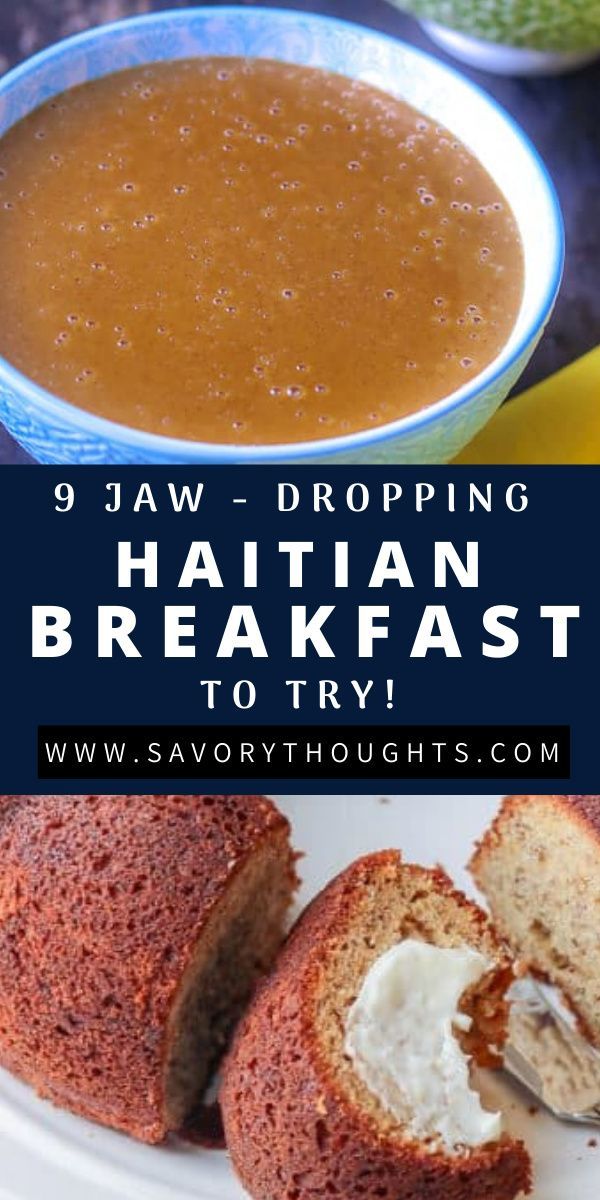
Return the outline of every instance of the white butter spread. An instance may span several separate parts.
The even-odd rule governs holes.
[[[499,1137],[502,1130],[501,1114],[484,1110],[478,1094],[470,1086],[469,1061],[452,1030],[468,1030],[472,1019],[457,1011],[462,994],[485,974],[491,965],[482,954],[466,946],[458,948],[443,948],[408,938],[379,957],[370,968],[347,1016],[345,1050],[361,1080],[387,1110],[400,1120],[409,1133],[419,1138],[434,1138],[450,1151],[484,1144]]]

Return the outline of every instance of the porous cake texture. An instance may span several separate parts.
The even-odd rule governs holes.
[[[455,889],[443,871],[402,864],[398,851],[383,851],[358,860],[326,887],[298,921],[271,975],[260,986],[237,1032],[225,1062],[221,1099],[227,1142],[238,1176],[255,1200],[314,1200],[323,1196],[354,1200],[510,1200],[530,1188],[530,1163],[523,1145],[505,1135],[495,1142],[449,1154],[434,1139],[417,1141],[363,1083],[343,1049],[347,1015],[374,960],[408,937],[446,948],[471,946],[485,955],[491,966],[478,984],[462,996],[461,1011],[472,1018],[471,1028],[460,1035],[462,1047],[481,1065],[497,1065],[507,1022],[506,990],[513,977],[511,963],[484,913]]]
[[[493,919],[524,967],[559,986],[579,1019],[581,1030],[596,1046],[600,1046],[600,795],[518,795],[506,797],[493,823],[476,848],[470,864],[471,873],[490,905]]]
[[[270,966],[283,936],[286,913],[297,881],[287,821],[271,802],[260,796],[57,795],[0,797],[0,1063],[57,1104],[149,1142],[157,1142],[180,1126],[201,1097],[209,1076],[258,977]]]

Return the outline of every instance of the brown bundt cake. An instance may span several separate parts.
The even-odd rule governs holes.
[[[475,850],[469,868],[488,901],[497,926],[525,967],[560,986],[579,1019],[582,1030],[594,1044],[600,1047],[600,796],[531,795],[506,797],[493,824]]]
[[[180,1126],[200,1099],[210,1073],[257,977],[269,967],[282,940],[285,917],[296,883],[288,822],[269,800],[258,796],[62,796],[8,796],[0,798],[0,1062],[57,1104],[152,1143]]]
[[[444,872],[403,864],[396,850],[369,855],[350,866],[317,897],[295,927],[271,975],[262,983],[237,1031],[225,1062],[221,1098],[227,1143],[240,1180],[256,1200],[360,1200],[510,1200],[530,1187],[530,1162],[523,1145],[500,1132],[482,1144],[448,1146],[438,1129],[415,1133],[419,1099],[411,1110],[403,1085],[410,1075],[409,1044],[385,1039],[390,1029],[376,1020],[386,1008],[390,1023],[404,1011],[411,1013],[413,1059],[421,1065],[429,1054],[429,1073],[421,1074],[415,1094],[443,1069],[431,1016],[459,961],[480,963],[467,989],[457,994],[452,1026],[447,1019],[444,1048],[462,1060],[467,1091],[469,1056],[480,1064],[496,1064],[506,1028],[505,992],[513,970],[484,913],[454,889]],[[381,1055],[369,1075],[360,1064],[357,1024],[368,1039],[374,1031]],[[429,992],[419,987],[420,957],[436,959],[437,977]],[[472,1108],[478,1107],[482,1124],[489,1128],[500,1116],[485,1112],[475,1092],[470,1092]],[[399,977],[393,973],[406,947],[408,952]]]

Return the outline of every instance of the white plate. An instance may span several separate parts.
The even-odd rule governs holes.
[[[157,1148],[142,1145],[52,1107],[4,1072],[0,1072],[0,1200],[131,1200],[243,1200],[245,1193],[235,1180],[226,1154],[180,1145]],[[498,797],[469,796],[392,797],[384,804],[381,797],[292,796],[276,798],[293,822],[296,846],[306,854],[301,863],[303,903],[337,871],[360,854],[373,849],[395,846],[402,848],[406,858],[426,864],[441,863],[464,890],[473,890],[464,868],[472,844],[495,811]],[[531,1099],[505,1078],[494,1076],[486,1095],[504,1108],[510,1130],[525,1137],[534,1158],[536,1173],[535,1200],[599,1200],[600,1150],[589,1146],[595,1130],[567,1126],[540,1112],[530,1114]]]

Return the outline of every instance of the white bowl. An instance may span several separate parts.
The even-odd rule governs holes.
[[[550,50],[508,45],[473,36],[447,27],[434,21],[425,20],[420,23],[430,38],[449,54],[470,66],[497,74],[513,76],[524,76],[557,75],[570,72],[588,65],[600,56],[600,50]]]

